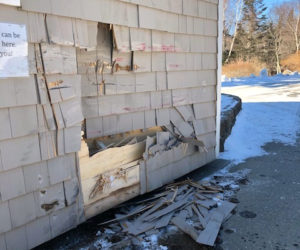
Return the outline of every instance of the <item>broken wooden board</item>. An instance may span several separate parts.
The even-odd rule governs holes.
[[[213,210],[209,220],[205,228],[199,235],[196,240],[198,243],[207,245],[212,246],[213,246],[219,232],[221,225],[223,221],[230,213],[236,206],[237,205],[226,201],[223,201],[221,206]]]
[[[96,176],[100,174],[114,169],[126,164],[137,160],[141,158],[145,150],[145,145],[146,145],[145,141],[130,145],[128,145],[121,147],[110,148],[96,154],[91,157],[87,156],[80,157],[80,169],[81,179],[84,180]]]
[[[192,239],[196,241],[198,236],[198,235],[196,231],[193,226],[190,225],[185,222],[185,220],[179,217],[176,217],[171,220],[173,224],[179,228],[180,230],[189,235]]]
[[[195,117],[193,109],[191,105],[187,105],[185,106],[181,106],[175,107],[176,109],[187,123],[187,121],[191,121],[195,120]]]
[[[84,203],[86,205],[90,204],[98,200],[100,200],[108,196],[113,193],[133,185],[139,184],[140,173],[139,172],[139,165],[137,160],[128,164],[123,165],[118,168],[99,174],[90,178],[85,179],[81,180],[83,197]]]
[[[156,222],[155,228],[157,229],[165,227],[170,223],[170,221],[172,218],[174,214],[174,212],[169,212],[171,213],[167,214],[161,218]]]
[[[190,197],[191,196],[189,196],[184,199],[174,203],[163,209],[155,213],[149,215],[144,218],[144,221],[151,221],[159,218],[171,212],[175,211],[181,207],[185,205]]]
[[[87,205],[84,206],[85,216],[86,220],[109,209],[115,206],[133,198],[134,197],[138,196],[140,192],[140,188],[139,184],[136,185],[128,187],[116,192],[112,193],[107,197],[101,200],[99,200],[91,204]]]

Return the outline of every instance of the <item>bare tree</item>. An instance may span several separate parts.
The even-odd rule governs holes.
[[[297,54],[299,51],[299,45],[300,47],[299,40],[299,31],[300,15],[295,17],[294,14],[294,10],[291,10],[289,14],[289,16],[287,22],[288,26],[293,34],[295,40],[296,50]]]
[[[274,52],[271,53],[274,53],[276,68],[276,72],[277,74],[281,73],[280,59],[281,53],[282,34],[282,27],[280,23],[275,24],[275,26],[272,22],[269,26],[268,30],[270,38],[272,42],[273,48],[269,48]]]
[[[238,27],[241,20],[243,9],[243,0],[235,0],[235,14],[234,25],[234,29],[231,42],[230,45],[229,52],[227,57],[225,61],[225,63],[228,63],[232,53],[233,48],[237,34]]]
[[[284,4],[280,5],[281,13],[282,17],[284,17],[284,21],[288,30],[292,34],[295,45],[296,52],[299,53],[300,47],[300,0],[291,0],[291,1],[283,3]]]

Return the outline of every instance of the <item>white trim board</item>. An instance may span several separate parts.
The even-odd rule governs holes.
[[[218,59],[217,61],[218,65],[217,72],[217,80],[216,91],[217,95],[216,108],[216,147],[215,149],[216,157],[217,159],[219,155],[220,139],[220,132],[221,112],[221,87],[222,67],[222,49],[223,29],[223,1],[221,0],[219,1],[218,12],[218,16],[219,20],[218,21]]]

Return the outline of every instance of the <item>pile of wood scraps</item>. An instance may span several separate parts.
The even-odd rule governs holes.
[[[156,234],[161,230],[171,225],[175,225],[178,229],[187,234],[198,243],[206,245],[213,246],[219,232],[222,223],[229,218],[236,204],[223,200],[222,189],[220,186],[214,185],[209,182],[203,183],[192,182],[190,179],[172,184],[166,186],[163,191],[143,200],[134,203],[134,209],[128,203],[122,207],[122,214],[115,214],[116,218],[99,224],[109,228],[117,233],[122,232],[127,240],[130,239],[142,238],[147,235]]]

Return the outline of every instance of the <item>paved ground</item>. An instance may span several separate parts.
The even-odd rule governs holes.
[[[251,158],[244,163],[238,165],[232,168],[231,171],[247,168],[252,170],[249,176],[249,184],[241,186],[241,190],[237,193],[237,197],[240,202],[234,215],[225,223],[221,232],[221,238],[223,242],[221,246],[224,250],[255,249],[300,249],[300,137],[296,146],[288,146],[278,143],[269,143],[263,148],[270,154],[266,156]]]
[[[237,128],[238,132],[233,130],[235,139],[227,144],[231,151],[231,156],[235,154],[240,155],[239,148],[244,146],[245,156],[252,152],[262,153],[257,148],[261,146],[267,155],[249,158],[243,163],[235,165],[231,170],[232,172],[242,169],[251,169],[249,176],[249,183],[241,186],[241,190],[237,194],[237,198],[240,202],[234,215],[224,225],[220,234],[221,242],[218,247],[225,250],[256,249],[292,249],[300,249],[300,130],[300,79],[291,81],[283,78],[282,82],[262,83],[258,79],[255,84],[227,84],[228,87],[222,88],[224,92],[242,97],[244,110],[240,119],[244,119],[243,128]],[[284,144],[279,142],[275,143],[273,140],[289,142],[291,138],[297,138],[295,143]],[[255,130],[246,132],[251,129],[251,122],[255,126]],[[260,145],[264,140],[269,142],[264,145]],[[298,136],[295,135],[294,131],[298,131]],[[264,111],[273,113],[263,114]],[[265,137],[262,141],[259,137]]]

